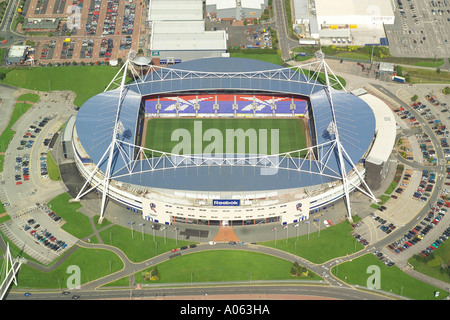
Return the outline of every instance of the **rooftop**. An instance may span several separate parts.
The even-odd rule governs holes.
[[[149,4],[148,17],[148,21],[173,21],[196,20],[203,20],[203,7],[202,0],[151,0]]]
[[[216,31],[212,31],[198,30],[193,30],[192,22],[173,22],[171,26],[167,25],[163,28],[156,27],[152,32],[150,48],[152,50],[164,50],[169,51],[174,50],[178,51],[183,50],[227,50],[226,41],[226,33],[224,30]],[[174,32],[177,28],[179,32]]]
[[[380,99],[370,94],[363,94],[358,97],[367,103],[371,108],[374,114],[376,124],[375,131],[377,137],[366,160],[375,164],[381,164],[389,160],[392,149],[385,146],[391,146],[395,144],[396,134],[396,122],[393,114],[390,108]]]
[[[352,16],[356,15],[377,16],[394,16],[392,5],[390,0],[341,0],[337,1],[321,0],[315,0],[315,4],[317,15],[324,16]]]

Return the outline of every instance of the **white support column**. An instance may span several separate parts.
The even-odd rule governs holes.
[[[333,101],[332,96],[332,88],[330,82],[328,71],[329,68],[325,60],[323,53],[319,52],[316,56],[321,59],[321,67],[323,70],[325,76],[326,86],[325,91],[328,97],[332,114],[333,131],[335,138],[336,143],[334,148],[337,148],[339,164],[338,163],[341,176],[343,186],[343,190],[345,198],[345,202],[347,207],[349,221],[352,222],[352,216],[350,199],[349,190],[349,182],[347,176],[347,172],[345,167],[344,152],[354,169],[364,185],[368,189],[371,198],[375,199],[375,198],[362,177],[354,164],[348,156],[348,154],[346,153],[340,140],[339,132],[337,124],[336,115]],[[333,76],[337,79],[337,78],[333,72]],[[339,84],[343,87],[341,83],[337,80]]]
[[[130,51],[129,55],[125,63],[108,86],[107,89],[121,77],[120,89],[120,93],[117,106],[115,120],[111,142],[109,146],[105,151],[101,159],[98,163],[88,179],[74,200],[77,201],[83,196],[94,188],[90,188],[87,192],[85,189],[92,180],[95,174],[99,172],[99,164],[103,162],[103,160],[107,158],[107,165],[104,173],[103,182],[97,183],[96,187],[102,185],[103,188],[102,193],[102,199],[100,213],[99,224],[101,224],[104,217],[106,206],[106,202],[111,178],[112,164],[114,154],[117,149],[117,138],[120,130],[118,129],[122,126],[119,120],[119,116],[122,104],[123,95],[126,87],[127,71],[131,65],[131,62],[134,57],[134,52]],[[137,72],[132,66],[130,69],[133,72]]]

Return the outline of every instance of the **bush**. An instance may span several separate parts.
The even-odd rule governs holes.
[[[296,277],[308,276],[308,270],[306,267],[302,266],[299,265],[298,262],[295,262],[291,268],[290,273],[291,271],[291,276],[298,276]]]
[[[442,91],[443,93],[447,95],[448,94],[450,94],[450,87],[446,86],[448,87],[445,87]]]
[[[141,274],[143,279],[147,281],[149,280],[152,281],[160,280],[160,276],[157,267],[154,267],[150,272],[148,271],[143,271]]]

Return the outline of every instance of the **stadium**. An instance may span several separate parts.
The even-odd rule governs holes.
[[[364,179],[366,168],[364,163],[377,141],[376,114],[371,106],[361,98],[340,88],[334,89],[332,85],[340,85],[322,58],[306,67],[287,68],[261,61],[238,58],[211,58],[189,61],[162,68],[148,64],[143,64],[130,57],[105,91],[89,99],[78,111],[73,132],[72,142],[77,168],[86,180],[75,201],[95,189],[102,193],[101,220],[104,215],[108,198],[122,205],[128,210],[140,213],[143,219],[163,224],[184,223],[198,225],[255,225],[263,223],[287,224],[307,220],[311,212],[318,212],[344,197],[350,214],[349,194],[357,189],[376,201]]]

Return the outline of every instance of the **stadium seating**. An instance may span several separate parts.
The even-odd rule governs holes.
[[[233,104],[237,105],[236,114],[253,114],[254,105],[256,105],[256,114],[273,114],[272,105],[276,105],[276,114],[287,114],[292,115],[291,105],[295,104],[295,114],[305,114],[307,105],[307,101],[299,98],[285,96],[281,97],[265,95],[221,94],[212,94],[208,95],[179,95],[152,97],[145,101],[145,112],[148,114],[158,114],[157,105],[160,105],[159,114],[176,114],[177,110],[177,102],[179,114],[196,114],[195,106],[198,102],[198,114],[214,114],[217,107],[217,113],[222,114],[234,114]]]

